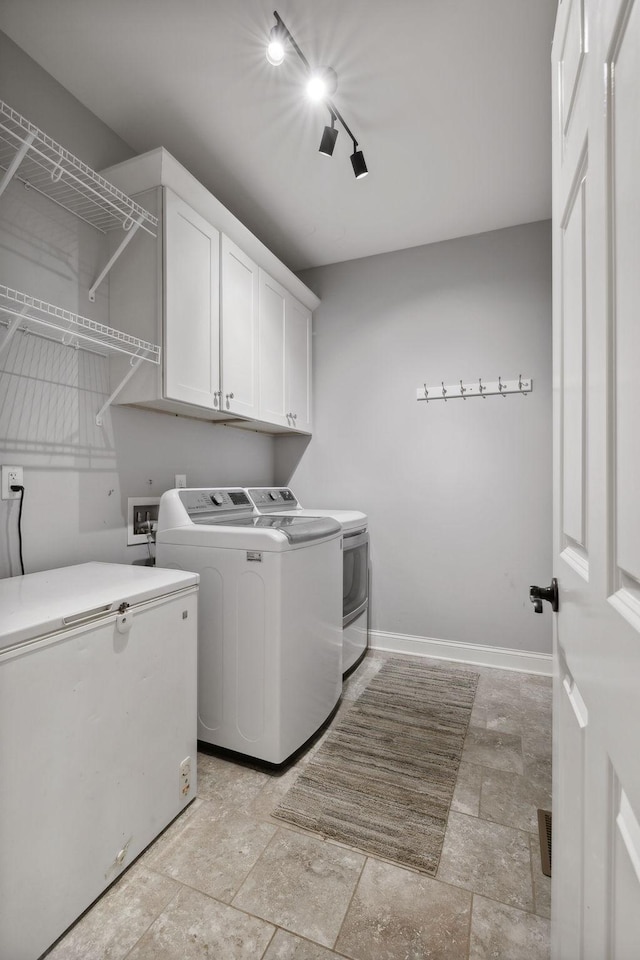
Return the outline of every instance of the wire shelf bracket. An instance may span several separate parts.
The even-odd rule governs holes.
[[[68,151],[0,99],[0,198],[14,176],[28,188],[46,196],[56,204],[103,233],[118,228],[125,230],[125,237],[94,282],[89,292],[89,300],[94,301],[97,288],[137,231],[141,229],[156,238],[158,228],[158,219]]]
[[[481,377],[476,381],[464,383],[460,379],[457,383],[445,385],[443,381],[436,385],[427,386],[426,382],[422,387],[417,388],[416,399],[420,401],[445,400],[460,398],[465,399],[473,397],[485,397],[491,395],[521,394],[526,395],[533,390],[533,382],[531,378],[520,375],[518,379],[504,380],[499,376],[497,381],[483,382]]]
[[[100,354],[107,357],[112,351],[130,356],[131,367],[96,416],[96,424],[102,425],[105,411],[143,362],[160,364],[160,347],[95,321],[0,284],[0,324],[8,328],[0,346],[0,355],[7,349],[15,333],[19,330],[51,339],[49,332],[54,330],[56,340],[77,349],[84,345],[89,349],[97,347]]]

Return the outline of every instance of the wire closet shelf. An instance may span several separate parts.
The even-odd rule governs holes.
[[[110,350],[125,354],[135,360],[143,360],[156,364],[160,363],[160,347],[85,317],[0,284],[0,323],[9,329],[0,347],[0,351],[4,350],[15,331],[36,332],[46,329],[55,331],[59,340],[66,345],[79,347],[83,343],[103,347],[106,356]]]
[[[119,190],[0,99],[0,171],[3,175],[0,184],[0,195],[14,175],[27,187],[41,193],[80,219],[103,232],[120,227],[127,231],[135,225],[155,237],[157,233],[158,219]]]

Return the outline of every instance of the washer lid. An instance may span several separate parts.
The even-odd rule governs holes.
[[[298,507],[289,511],[280,509],[275,513],[269,513],[265,515],[271,517],[277,516],[282,517],[319,518],[330,518],[339,523],[344,534],[354,533],[358,531],[367,529],[368,523],[368,518],[366,514],[355,510],[314,509]]]
[[[177,570],[98,562],[89,562],[0,580],[0,609],[2,613],[2,626],[0,630],[0,650],[105,616],[113,615],[124,601],[132,606],[198,584],[198,574]]]
[[[199,525],[206,525],[214,527],[237,527],[276,531],[281,534],[292,544],[300,544],[326,538],[341,531],[341,527],[338,522],[328,517],[322,518],[315,516],[304,517],[298,516],[287,516],[261,515],[221,521],[214,519],[200,519],[193,521]]]

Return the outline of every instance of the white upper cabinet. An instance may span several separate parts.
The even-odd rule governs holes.
[[[282,286],[261,270],[260,275],[260,409],[261,417],[269,423],[287,426],[285,380],[285,335],[286,291]]]
[[[157,247],[132,240],[126,257],[117,262],[110,276],[110,311],[115,327],[162,346],[161,370],[141,371],[125,384],[115,402],[148,406],[178,414],[228,422],[268,432],[311,432],[311,311],[319,304],[318,298],[167,152],[160,148],[105,171],[111,181],[157,215],[162,227]],[[113,380],[126,376],[125,361],[114,359],[112,369]]]
[[[222,409],[254,419],[259,419],[259,373],[258,350],[259,328],[259,268],[236,244],[223,234],[221,245],[221,307],[223,322],[221,335]]]
[[[311,346],[312,324],[311,312],[291,296],[287,294],[285,318],[285,380],[286,402],[289,426],[306,433],[311,433],[312,424],[311,407]]]
[[[311,312],[299,302],[280,284],[263,271],[260,271],[260,418],[265,421],[307,433],[311,433]]]
[[[212,409],[219,407],[220,385],[220,259],[220,233],[169,190],[165,188],[164,227],[164,369],[166,398]]]

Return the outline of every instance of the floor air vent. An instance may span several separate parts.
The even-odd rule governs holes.
[[[552,812],[547,810],[537,809],[541,862],[542,871],[545,876],[551,877],[552,855]]]

